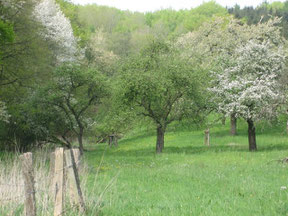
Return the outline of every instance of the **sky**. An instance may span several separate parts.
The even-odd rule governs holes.
[[[204,2],[203,0],[73,0],[71,1],[77,4],[86,4],[95,3],[99,5],[105,5],[115,7],[124,10],[136,11],[141,12],[155,11],[156,10],[168,8],[172,8],[176,10],[183,9],[189,9],[197,6]],[[257,6],[263,2],[263,0],[216,0],[216,2],[224,6],[233,7],[236,3],[242,7],[247,6]],[[270,3],[276,0],[268,0]],[[283,2],[286,0],[279,0]]]

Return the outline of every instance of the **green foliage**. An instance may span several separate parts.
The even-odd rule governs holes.
[[[26,151],[30,148],[42,145],[38,141],[42,141],[45,134],[41,131],[43,127],[39,127],[34,123],[36,118],[35,111],[29,102],[27,98],[18,98],[18,104],[14,103],[9,103],[7,110],[9,117],[8,121],[4,122],[0,122],[0,149],[22,151]],[[38,118],[37,121],[41,121]]]
[[[63,65],[55,70],[53,78],[49,84],[39,89],[35,99],[36,105],[41,106],[37,109],[44,111],[43,117],[48,116],[54,116],[45,126],[48,133],[47,135],[53,137],[51,138],[59,142],[62,138],[62,144],[71,145],[69,138],[74,137],[80,138],[82,143],[82,138],[84,131],[89,125],[93,123],[87,114],[93,111],[92,107],[101,103],[102,98],[108,95],[107,85],[103,76],[99,72],[92,69],[86,68],[76,65]],[[51,123],[53,127],[49,130]],[[61,137],[59,141],[58,135]],[[79,147],[83,150],[83,146]],[[47,109],[43,110],[44,106]],[[80,140],[78,145],[81,145]]]
[[[146,13],[145,16],[145,21],[148,26],[152,28],[159,23],[162,22],[164,26],[168,27],[167,28],[168,33],[171,33],[175,31],[178,26],[182,23],[185,18],[185,12],[183,11],[177,11],[170,9],[163,9],[165,10],[161,10],[151,13],[153,12]]]
[[[11,0],[8,5],[12,3],[11,7],[0,4],[0,8],[5,21],[0,21],[1,36],[0,41],[1,45],[0,50],[1,75],[0,76],[0,88],[5,85],[6,89],[2,91],[7,90],[7,85],[12,83],[18,85],[31,85],[36,80],[45,79],[51,70],[51,63],[53,63],[53,58],[49,49],[49,44],[39,36],[41,30],[43,30],[39,24],[34,20],[33,16],[34,2],[29,0],[24,3],[16,0]],[[34,75],[39,73],[40,70],[42,77]],[[7,32],[2,35],[3,31]],[[0,97],[3,96],[0,92]]]
[[[161,126],[165,128],[170,123],[176,120],[180,120],[188,113],[195,116],[201,100],[200,95],[200,83],[199,74],[193,70],[193,67],[180,57],[177,50],[170,45],[166,43],[156,41],[152,41],[149,46],[144,49],[140,55],[131,59],[128,64],[124,65],[121,77],[122,94],[123,100],[126,105],[134,107],[138,113],[151,118],[157,126]]]
[[[105,45],[109,51],[112,51],[119,56],[127,57],[128,55],[136,53],[147,44],[151,37],[157,38],[163,40],[175,38],[183,33],[198,29],[201,25],[203,23],[211,19],[215,16],[227,16],[227,10],[213,1],[209,1],[194,9],[177,11],[170,9],[161,10],[154,12],[142,13],[126,11],[122,11],[118,9],[105,6],[101,6],[94,4],[83,6],[76,6],[64,0],[58,0],[65,13],[71,20],[74,32],[78,37],[79,30],[83,33],[82,37],[86,38],[85,42],[93,37],[93,34],[101,31],[105,33],[107,38]]]
[[[35,144],[36,136],[33,129],[33,125],[30,120],[31,111],[28,104],[28,96],[32,93],[35,83],[40,83],[44,84],[46,80],[50,77],[51,68],[54,63],[54,58],[51,54],[51,48],[49,43],[40,37],[41,27],[33,18],[34,1],[27,0],[27,1],[10,0],[5,2],[0,2],[1,19],[0,24],[1,28],[0,45],[0,100],[6,104],[6,114],[9,114],[9,122],[1,122],[0,129],[0,145],[8,149],[16,149],[16,147],[22,149]]]
[[[287,17],[288,11],[288,1],[283,2],[277,1],[270,3],[265,2],[257,7],[256,8],[250,7],[245,7],[242,9],[237,5],[236,4],[233,8],[229,8],[228,11],[229,13],[234,15],[236,18],[245,20],[249,25],[256,24],[260,22],[266,22],[273,17],[278,17],[282,18],[280,25],[282,28],[282,33],[285,38],[288,38],[288,15]]]
[[[223,7],[218,4],[214,1],[210,1],[205,3],[194,9],[192,9],[186,14],[184,24],[185,28],[189,31],[197,30],[203,23],[208,21],[212,19],[211,18],[218,16],[220,17],[224,17],[228,15],[227,10]]]
[[[0,44],[2,44],[6,42],[13,42],[15,36],[14,34],[13,25],[12,25],[1,20],[0,21]]]
[[[218,4],[214,1],[209,1],[197,7],[189,10],[183,10],[177,11],[170,9],[160,10],[153,13],[151,12],[145,14],[146,24],[152,28],[154,26],[161,22],[167,27],[168,35],[175,34],[185,33],[186,32],[195,30],[199,28],[201,24],[209,20],[214,16],[227,16],[227,10],[223,7]],[[183,30],[177,33],[182,25]]]
[[[282,33],[285,37],[287,29],[286,17],[288,3],[275,2],[270,4],[263,4],[256,8],[239,9],[238,5],[228,11],[214,1],[208,1],[196,8],[177,11],[170,9],[161,10],[151,13],[143,13],[124,11],[114,8],[92,4],[84,6],[75,5],[69,0],[56,0],[66,17],[70,19],[75,36],[80,39],[77,44],[85,49],[85,59],[81,62],[85,67],[74,66],[70,68],[66,65],[55,71],[56,63],[55,51],[60,47],[55,41],[42,38],[44,29],[33,15],[35,0],[10,0],[0,3],[1,20],[0,25],[0,93],[1,109],[0,114],[2,119],[0,133],[1,143],[9,143],[26,146],[33,145],[39,140],[45,140],[45,137],[59,137],[67,132],[67,137],[75,137],[79,131],[74,126],[79,124],[73,115],[67,114],[63,106],[68,93],[71,97],[71,103],[76,111],[88,103],[87,98],[95,93],[100,95],[101,101],[95,100],[80,119],[86,131],[89,126],[96,136],[105,136],[112,133],[122,133],[127,132],[134,120],[139,119],[137,114],[141,113],[152,118],[154,122],[166,125],[175,120],[189,119],[198,116],[202,117],[199,112],[203,107],[207,108],[211,102],[205,90],[211,77],[207,76],[210,70],[216,71],[230,62],[229,55],[234,52],[236,45],[240,42],[249,40],[255,36],[260,40],[265,39],[265,25],[255,28],[249,28],[241,22],[232,21],[237,24],[236,35],[229,31],[230,26],[228,12],[250,24],[258,22],[263,14],[262,23],[270,19],[269,14],[282,17]],[[179,44],[179,35],[192,31],[192,43]],[[279,44],[279,31],[273,31],[270,24],[269,36],[274,44]],[[109,77],[112,87],[113,97],[107,97],[107,88],[104,74]],[[103,89],[92,88],[86,78],[93,82],[97,82],[95,76],[99,78],[99,86],[103,85]],[[82,81],[86,87],[82,86],[73,90],[74,86],[69,85],[69,81]],[[49,102],[56,103],[58,107],[42,105]],[[216,26],[212,26],[219,21],[220,16],[223,22]],[[168,43],[164,41],[177,41],[177,45]],[[201,98],[199,94],[204,94],[206,99]],[[58,104],[62,104],[61,112]],[[96,110],[99,115],[95,115]]]
[[[111,97],[107,98],[103,102],[99,107],[97,115],[94,117],[95,123],[91,129],[91,136],[96,138],[99,141],[103,141],[107,140],[108,136],[113,135],[118,137],[123,137],[126,133],[132,129],[135,123],[139,119],[133,110],[129,109],[123,105],[120,97],[118,92],[114,89]]]

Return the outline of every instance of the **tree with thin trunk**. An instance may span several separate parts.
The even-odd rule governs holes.
[[[88,125],[89,120],[87,113],[91,107],[100,104],[102,99],[108,95],[108,89],[103,77],[99,72],[76,65],[63,65],[57,69],[53,75],[53,80],[46,86],[40,89],[37,95],[37,100],[42,107],[45,106],[45,110],[50,110],[54,114],[60,118],[49,120],[54,123],[54,128],[58,128],[59,130],[51,134],[51,125],[46,125],[48,136],[52,136],[54,140],[60,136],[61,138],[61,143],[65,143],[69,148],[71,145],[69,137],[77,137],[80,151],[82,155],[84,149],[83,142],[83,138],[84,132]]]
[[[246,44],[239,47],[234,58],[235,62],[232,66],[226,69],[221,73],[215,73],[214,87],[210,89],[214,94],[215,98],[218,102],[218,108],[220,112],[224,112],[227,116],[232,115],[235,117],[241,117],[245,119],[248,125],[248,131],[249,151],[257,151],[256,138],[256,132],[255,123],[260,120],[264,119],[269,120],[276,116],[278,109],[285,99],[279,81],[281,75],[285,69],[285,56],[281,46],[273,46],[269,41],[251,41]]]
[[[200,108],[201,100],[200,93],[200,77],[187,61],[181,58],[177,49],[170,44],[164,42],[152,41],[141,53],[140,55],[135,57],[129,62],[123,66],[122,71],[121,84],[122,88],[121,92],[124,104],[133,109],[136,113],[152,119],[156,127],[157,140],[156,143],[156,153],[161,153],[164,148],[164,139],[167,126],[174,121],[180,120],[185,116],[193,116]]]

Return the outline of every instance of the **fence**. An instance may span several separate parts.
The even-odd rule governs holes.
[[[78,171],[81,167],[80,153],[78,149],[73,149],[65,150],[62,148],[57,148],[55,152],[51,153],[50,160],[49,176],[47,176],[50,180],[48,192],[53,199],[54,209],[53,216],[59,216],[63,215],[68,211],[73,211],[77,210],[80,214],[86,210],[80,183]],[[6,202],[14,201],[18,199],[22,200],[24,205],[24,215],[29,216],[36,216],[37,213],[36,208],[36,193],[41,193],[39,192],[47,193],[47,190],[42,190],[35,187],[35,181],[33,157],[32,153],[26,153],[20,156],[22,174],[24,182],[24,185],[14,184],[0,184],[0,186],[11,187],[21,187],[24,189],[22,194],[2,199],[0,199],[0,204]],[[64,200],[66,192],[70,199],[71,207],[69,208],[64,208]]]

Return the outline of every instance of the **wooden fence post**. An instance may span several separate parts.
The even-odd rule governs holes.
[[[54,185],[53,184],[55,169],[55,152],[52,152],[50,155],[50,162],[49,171],[50,185]]]
[[[57,216],[62,215],[63,211],[64,197],[63,189],[64,183],[64,149],[62,148],[57,148],[55,151],[55,168],[54,172],[53,189],[55,196],[54,212],[54,216]]]
[[[33,169],[33,164],[32,153],[26,153],[22,155],[21,154],[20,158],[22,162],[22,170],[24,179],[25,197],[25,215],[28,216],[36,216],[36,203],[35,192],[35,188],[34,183],[35,185]]]
[[[205,140],[204,141],[205,145],[210,146],[210,130],[208,129],[206,130],[205,131]]]
[[[112,147],[113,143],[113,136],[109,135],[109,142],[108,143],[109,147]]]
[[[74,154],[72,149],[65,151],[65,157],[68,169],[68,173],[69,189],[70,200],[73,206],[74,205],[78,205],[81,212],[84,212],[85,210],[85,206],[83,196],[80,185],[80,181],[78,173],[75,162]]]

